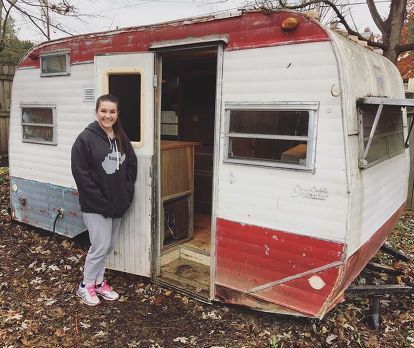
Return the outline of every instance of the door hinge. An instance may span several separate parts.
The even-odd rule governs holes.
[[[158,87],[158,75],[153,75],[153,86],[154,88]]]

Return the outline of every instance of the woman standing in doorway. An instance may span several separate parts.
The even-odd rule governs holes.
[[[83,280],[80,284],[77,293],[85,304],[93,306],[100,303],[99,296],[107,300],[117,300],[120,296],[108,284],[104,278],[106,259],[111,252],[117,239],[122,216],[129,206],[132,200],[137,172],[137,159],[131,144],[121,126],[119,116],[119,100],[111,94],[98,97],[95,109],[97,120],[87,126],[85,130],[80,133],[72,147],[71,158],[72,173],[77,185],[81,209],[84,221],[89,233],[91,245],[85,261]]]

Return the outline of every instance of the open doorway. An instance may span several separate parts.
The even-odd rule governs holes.
[[[160,150],[161,225],[160,238],[160,257],[158,278],[163,282],[184,291],[190,292],[202,298],[209,299],[210,273],[211,223],[213,180],[214,132],[216,93],[217,47],[177,50],[160,53],[162,65],[161,114],[160,121],[161,137]]]

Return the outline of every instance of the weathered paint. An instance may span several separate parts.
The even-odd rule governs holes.
[[[323,280],[326,285],[320,290],[313,289],[308,280],[309,276],[296,279],[251,294],[249,290],[261,285],[318,268],[341,260],[344,244],[332,242],[267,228],[239,223],[222,219],[217,219],[217,247],[216,284],[222,287],[229,288],[293,310],[307,315],[316,316],[332,290],[338,275],[338,266],[317,273]],[[229,302],[233,302],[231,298],[225,298],[225,293],[216,288],[217,296]]]
[[[68,237],[73,237],[86,230],[81,213],[76,190],[47,183],[23,179],[23,178],[10,177],[10,181],[11,187],[16,187],[17,191],[10,190],[10,201],[16,220],[22,222],[50,231],[52,231],[55,219],[58,214],[58,209],[63,209],[63,218],[58,218],[56,222],[55,232]],[[25,204],[21,202],[24,198]]]
[[[69,48],[71,52],[71,64],[88,61],[93,61],[95,55],[114,52],[132,52],[148,51],[152,44],[174,40],[184,40],[191,37],[220,36],[226,36],[228,43],[225,50],[231,50],[287,44],[291,43],[310,42],[328,40],[326,32],[314,21],[302,15],[286,12],[275,12],[268,14],[261,12],[251,12],[244,15],[226,18],[211,16],[200,18],[196,20],[184,20],[155,25],[129,28],[116,31],[83,35],[47,43],[33,49],[21,63],[19,67],[39,67],[39,55],[44,52],[51,52]],[[298,29],[291,31],[285,31],[281,30],[281,23],[288,17],[296,17],[299,22]]]
[[[282,313],[308,316],[321,317],[343,298],[343,294],[345,290],[361,271],[382,245],[405,208],[401,206],[376,232],[362,247],[347,260],[343,260],[344,255],[344,245],[279,231],[218,219],[217,224],[217,256],[216,279],[216,299],[223,302],[245,305],[267,311]],[[253,293],[249,290],[260,285],[277,281],[280,280],[279,284]],[[322,280],[320,288],[314,288],[311,281],[312,277],[316,277]],[[324,271],[318,271],[317,268],[324,265],[333,266]]]

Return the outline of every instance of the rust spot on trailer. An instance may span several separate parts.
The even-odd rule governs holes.
[[[79,217],[80,214],[78,212],[74,211],[69,211],[66,213],[73,217]]]

